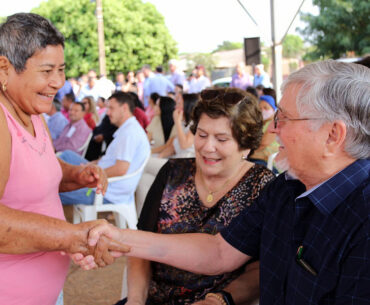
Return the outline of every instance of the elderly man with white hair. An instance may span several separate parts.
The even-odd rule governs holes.
[[[272,87],[268,73],[264,71],[264,66],[263,64],[259,64],[255,66],[255,71],[253,83],[253,86],[256,87],[259,85],[263,85],[265,88],[269,88]]]
[[[307,305],[312,304],[370,304],[370,113],[370,69],[356,64],[330,61],[311,64],[291,74],[283,85],[283,94],[270,131],[276,134],[281,145],[276,160],[288,170],[266,186],[251,208],[245,210],[226,228],[218,235],[200,234],[156,234],[138,231],[122,230],[106,224],[91,230],[88,242],[93,246],[102,234],[131,246],[130,255],[164,263],[193,272],[208,274],[219,274],[233,270],[252,258],[260,259],[260,305],[275,304]],[[223,293],[206,296],[209,301],[223,298]]]
[[[253,85],[252,78],[246,70],[246,68],[244,62],[240,62],[236,65],[235,72],[232,77],[232,80],[230,84],[230,87],[237,88],[239,88],[243,90],[246,90],[248,86],[252,86]]]
[[[175,59],[171,59],[168,64],[169,64],[169,68],[170,72],[169,79],[173,84],[174,86],[179,85],[184,86],[185,80],[185,74],[181,71],[178,68],[178,61]]]

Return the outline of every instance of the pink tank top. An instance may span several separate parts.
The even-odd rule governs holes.
[[[35,138],[28,132],[13,118],[5,107],[0,103],[6,117],[12,143],[11,151],[10,174],[3,196],[0,202],[10,208],[37,213],[65,220],[61,202],[58,195],[59,186],[62,176],[61,168],[57,160],[47,132],[40,116],[32,115],[31,117],[35,132]],[[16,255],[0,254],[0,304],[13,305],[55,305],[58,296],[63,287],[69,264],[69,258],[57,252],[39,252],[30,254]]]

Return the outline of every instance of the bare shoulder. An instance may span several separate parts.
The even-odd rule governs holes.
[[[7,121],[3,110],[0,106],[0,133],[2,137],[0,148],[0,173],[1,171],[0,180],[0,199],[2,198],[9,176],[10,169],[11,153],[11,136],[9,131]]]

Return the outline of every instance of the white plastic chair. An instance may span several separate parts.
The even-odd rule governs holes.
[[[85,157],[90,141],[93,135],[93,133],[91,132],[84,143],[77,151],[77,152],[82,154],[80,155],[83,157]]]
[[[136,229],[137,221],[138,219],[136,209],[135,199],[130,202],[119,202],[112,204],[103,204],[103,194],[95,194],[94,203],[91,205],[77,204],[73,205],[73,223],[78,223],[81,221],[83,222],[97,219],[97,212],[113,212],[115,219],[116,225],[121,228],[126,228],[126,226],[131,229]],[[135,176],[141,175],[149,159],[150,153],[146,158],[142,164],[139,169],[132,173],[126,175],[108,178],[108,183],[125,180],[131,178]],[[137,186],[131,191],[134,193]],[[130,197],[135,198],[135,196]]]

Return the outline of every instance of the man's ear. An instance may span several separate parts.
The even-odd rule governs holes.
[[[343,149],[347,133],[347,128],[344,122],[342,121],[333,121],[335,122],[331,123],[331,127],[329,130],[328,137],[326,143],[326,152],[330,154],[333,154],[339,150]]]

